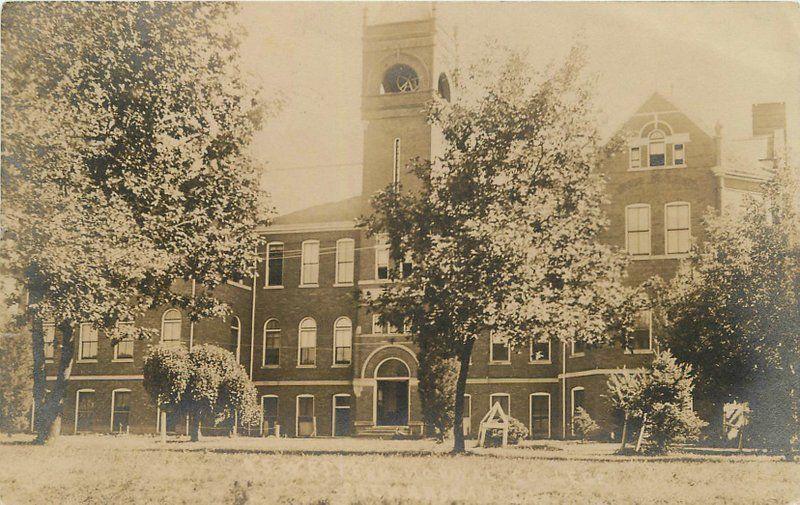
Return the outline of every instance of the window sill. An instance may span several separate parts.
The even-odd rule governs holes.
[[[489,361],[489,365],[511,365],[511,361]]]
[[[575,353],[571,354],[570,358],[584,357],[585,355],[584,351],[579,353]]]
[[[637,167],[630,167],[627,172],[635,172],[658,171],[664,170],[675,169],[686,168],[686,163],[681,165],[661,165],[657,166]]]
[[[352,364],[350,363],[346,363],[348,364],[334,364],[333,363],[332,368],[350,368]]]
[[[98,359],[95,358],[91,359],[86,358],[84,359],[79,359],[75,362],[79,364],[86,363],[98,363]]]
[[[319,288],[319,284],[300,284],[302,285],[298,285],[298,288]]]
[[[334,282],[333,287],[350,287],[354,286],[354,283],[350,282],[351,283],[335,283]]]
[[[316,366],[315,364],[311,365],[310,364],[302,365],[299,364],[295,367],[298,368],[316,368]]]
[[[528,364],[537,365],[547,365],[552,364],[552,361],[550,360],[533,360],[528,362],[530,363]]]
[[[284,286],[282,285],[264,285],[264,287],[262,288],[270,290],[284,289]]]
[[[262,365],[261,368],[264,369],[275,369],[280,368],[280,365]]]
[[[677,260],[688,257],[688,253],[675,253],[677,254],[653,255],[630,255],[630,259],[633,261],[664,260]]]
[[[54,363],[54,358],[45,358],[45,363]]]
[[[358,285],[379,285],[386,284],[390,282],[388,279],[375,279],[371,280],[362,280],[358,281]]]
[[[653,354],[654,352],[654,350],[650,349],[635,349],[630,353],[635,355],[638,354]]]
[[[134,362],[134,358],[116,358],[111,360],[112,363],[132,363]]]

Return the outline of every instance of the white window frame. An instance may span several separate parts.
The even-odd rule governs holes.
[[[652,213],[650,204],[637,203],[628,205],[625,208],[625,249],[630,255],[638,257],[652,256]],[[633,209],[647,209],[647,231],[648,243],[647,252],[634,254],[631,250],[630,241],[630,233],[642,233],[642,230],[630,230],[631,224],[629,221],[629,210]]]
[[[686,256],[691,250],[692,237],[691,214],[691,206],[690,202],[684,201],[673,201],[665,204],[664,209],[664,249],[665,255],[672,256]],[[685,229],[688,235],[687,241],[688,243],[688,249],[684,252],[669,252],[669,233],[670,231],[668,217],[668,209],[671,207],[685,207],[687,210],[687,214],[688,228]],[[682,228],[676,228],[672,231],[680,231],[685,230]]]
[[[314,397],[314,395],[310,394],[301,394],[296,396],[295,415],[295,431],[294,435],[296,438],[300,438],[299,431],[299,404],[301,398],[311,398],[313,424],[315,425],[314,431],[309,438],[316,437],[316,407]]]
[[[585,387],[581,386],[575,386],[570,389],[570,408],[571,406],[570,427],[571,435],[574,436],[575,434],[574,427],[575,409],[576,411],[575,400],[575,391],[584,391],[585,396]]]
[[[264,289],[281,289],[284,287],[285,273],[285,246],[283,242],[277,241],[267,243],[266,247],[265,270]],[[271,285],[269,282],[270,274],[269,276],[270,251],[270,247],[280,245],[282,249],[281,262],[281,284]]]
[[[468,407],[469,409],[470,416],[464,417],[462,411],[462,421],[464,436],[466,437],[470,435],[471,431],[472,408],[471,401],[471,394],[466,393],[462,396],[464,396],[464,407]]]
[[[332,402],[331,407],[332,411],[331,426],[331,437],[338,437],[335,433],[337,408],[336,403],[336,397],[345,397],[349,398],[351,403],[346,407],[339,407],[339,409],[349,409],[352,417],[352,399],[350,394],[344,393],[339,394],[334,394],[332,397]],[[353,420],[351,416],[351,422]]]
[[[656,128],[648,134],[647,141],[647,166],[650,168],[665,168],[668,166],[666,157],[667,149],[666,147],[667,137],[666,133],[660,129]],[[664,159],[663,165],[653,165],[651,164],[653,152],[652,146],[655,144],[660,144],[663,149],[662,155]],[[652,138],[658,134],[660,134],[660,139],[655,140]]]
[[[352,320],[344,315],[335,320],[333,327],[333,346],[332,367],[347,367],[351,366],[352,362],[353,338],[353,327]],[[338,329],[344,329],[345,326],[339,327],[339,322],[346,322],[349,329],[349,335],[350,345],[348,346],[350,350],[350,360],[346,363],[337,363],[336,356],[336,352],[339,346],[339,340]]]
[[[114,417],[116,402],[116,393],[123,392],[132,393],[131,389],[125,388],[118,388],[111,391],[111,404],[110,427],[110,431],[114,434]],[[130,418],[129,420],[128,426],[130,429]]]
[[[641,146],[630,146],[629,149],[629,168],[635,170],[642,168],[641,165],[641,156],[642,150]],[[636,157],[634,157],[634,152],[636,153]]]
[[[42,329],[44,353],[45,362],[50,363],[54,361],[55,353],[55,323],[42,323]],[[48,344],[49,342],[50,355],[48,357]]]
[[[122,341],[118,342],[113,345],[113,357],[112,362],[118,362],[122,363],[127,362],[134,362],[134,344],[135,340],[130,338],[131,344],[131,357],[119,358],[119,345]],[[116,323],[118,328],[121,325],[129,325],[133,326],[135,322],[130,322],[129,321]]]
[[[231,319],[231,323],[229,327],[232,336],[234,328],[236,331],[236,338],[234,343],[236,347],[236,353],[237,362],[241,361],[240,360],[240,353],[241,341],[242,329],[241,320],[237,315],[232,315]]]
[[[320,241],[316,239],[302,241],[301,248],[300,287],[319,287],[320,253]],[[317,248],[316,263],[306,262],[306,254],[307,256],[306,245],[316,244]],[[316,271],[315,282],[305,282],[307,264],[309,266],[316,265]]]
[[[535,341],[535,338],[530,338],[529,341],[530,348],[529,357],[529,364],[552,364],[552,341],[549,339],[539,339],[539,343],[547,343],[548,347],[548,355],[547,359],[533,359],[533,349]]]
[[[672,144],[672,165],[677,167],[686,166],[686,142],[676,142]],[[683,155],[681,159],[683,163],[677,163],[676,152],[679,151],[683,151]],[[680,150],[675,147],[679,145],[682,146]]]
[[[653,317],[652,310],[648,309],[644,311],[647,313],[648,341],[648,348],[638,349],[632,346],[631,350],[632,354],[648,354],[653,353]]]
[[[501,392],[497,392],[489,394],[489,409],[491,409],[494,403],[493,398],[499,396],[505,396],[508,400],[508,410],[503,412],[508,416],[511,416],[511,396],[509,393]]]
[[[316,352],[318,345],[318,326],[315,319],[311,317],[305,317],[300,322],[298,326],[297,357],[297,368],[315,368],[317,363],[317,357]],[[301,351],[303,348],[301,342],[301,336],[303,323],[310,320],[314,325],[314,362],[311,364],[301,364]]]
[[[281,346],[282,336],[281,334],[282,330],[279,322],[277,318],[269,318],[264,324],[262,328],[262,362],[261,364],[262,368],[276,368],[280,367]],[[278,363],[274,364],[266,364],[267,336],[269,334],[278,334]],[[278,328],[276,329],[268,329],[267,325],[273,321],[277,322]],[[299,340],[298,341],[298,349],[299,347]],[[299,339],[299,333],[297,338]]]
[[[80,397],[81,393],[89,392],[95,394],[96,399],[96,390],[89,388],[83,388],[76,391],[75,401],[74,418],[74,427],[73,434],[77,434],[78,415],[80,404]]]
[[[182,342],[182,313],[177,309],[171,308],[164,311],[162,315],[160,338],[160,343],[171,343],[178,344]],[[170,322],[178,321],[180,322],[179,339],[177,340],[164,340],[164,328],[167,321],[167,315],[173,312],[178,313],[179,317],[178,319],[171,319]]]
[[[575,343],[576,343],[573,339],[570,343],[570,357],[581,357],[585,356],[585,346],[584,351],[576,352],[575,349]],[[584,347],[586,344],[584,342]]]
[[[260,428],[259,432],[262,437],[264,434],[264,398],[276,398],[276,425],[280,426],[279,420],[280,418],[280,400],[278,395],[271,394],[261,395],[260,407],[261,405],[260,422]]]
[[[78,363],[94,363],[98,362],[99,350],[99,330],[93,327],[91,323],[84,323],[79,324],[78,353]],[[91,357],[85,357],[83,352],[84,334],[84,327],[88,327],[93,331],[96,338],[95,343],[95,355]]]
[[[391,264],[389,245],[385,236],[376,236],[374,264],[374,278],[378,281],[388,281],[390,277],[390,262]],[[379,268],[382,263],[379,263],[379,257],[383,251],[385,252],[386,258],[385,264],[386,268],[386,277],[382,279],[379,275]]]
[[[542,397],[547,397],[548,416],[547,429],[547,439],[552,438],[552,401],[551,394],[547,392],[534,392],[529,395],[529,435],[532,440],[533,436],[533,432],[532,428],[533,418],[532,413],[533,398],[537,396]]]
[[[510,343],[506,340],[506,345],[508,357],[508,360],[495,360],[494,355],[494,345],[495,333],[490,331],[490,355],[489,364],[499,364],[506,365],[511,364],[511,348]]]
[[[355,270],[355,240],[351,238],[343,238],[336,241],[336,257],[335,280],[335,286],[351,286],[354,284]],[[352,245],[351,254],[352,255],[349,263],[351,266],[349,280],[347,278],[343,279],[341,274],[340,267],[342,264],[346,264],[349,262],[342,263],[340,261],[340,257],[342,253],[341,249],[341,245],[347,243]]]

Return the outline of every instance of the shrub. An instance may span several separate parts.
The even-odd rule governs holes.
[[[422,410],[427,435],[432,436],[442,442],[453,427],[456,390],[456,385],[458,374],[458,361],[454,359],[443,359],[431,353],[420,353],[418,374],[419,382],[418,390],[420,395]]]
[[[583,441],[588,440],[593,434],[599,430],[599,426],[597,424],[591,417],[586,410],[581,407],[576,407],[572,422],[572,429],[576,437]]]
[[[517,445],[522,440],[528,438],[529,434],[528,430],[523,423],[516,419],[509,416],[508,443],[510,445]],[[486,431],[485,442],[485,447],[497,447],[502,445],[502,440],[503,436],[501,428],[491,428]]]

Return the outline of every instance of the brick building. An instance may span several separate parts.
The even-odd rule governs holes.
[[[231,303],[235,317],[192,324],[178,309],[165,308],[133,323],[160,328],[163,341],[179,339],[189,345],[213,343],[234,351],[258,388],[264,419],[256,434],[279,433],[290,436],[336,436],[403,432],[422,432],[415,348],[404,329],[382,326],[357,300],[388,282],[388,254],[386,248],[355,227],[355,219],[369,211],[369,195],[402,177],[404,188],[415,188],[404,171],[405,162],[415,156],[429,158],[437,146],[436,134],[426,122],[422,108],[434,93],[450,94],[443,54],[433,17],[364,26],[362,110],[364,125],[362,196],[310,208],[279,217],[263,232],[268,240],[256,278],[223,286],[217,293]],[[770,173],[772,152],[780,147],[783,112],[780,105],[754,106],[754,138],[728,146],[718,130],[709,132],[660,95],[654,93],[620,129],[629,140],[627,148],[599,168],[607,177],[609,227],[603,239],[630,252],[629,282],[637,284],[656,274],[668,279],[694,240],[702,240],[701,217],[709,209],[740,205],[743,195],[756,193]],[[512,350],[488,337],[476,343],[467,386],[466,427],[473,434],[493,401],[528,426],[534,438],[569,438],[572,412],[582,404],[608,434],[620,430],[604,394],[608,375],[645,366],[658,342],[649,314],[641,314],[635,349],[610,348],[592,349],[552,342],[532,342],[528,348]],[[121,343],[114,349],[87,326],[81,332],[64,414],[64,432],[99,431],[157,432],[159,415],[142,388],[141,364],[149,342]],[[182,434],[186,426],[180,419],[170,419],[167,428]],[[179,289],[197,289],[190,284],[181,284]]]

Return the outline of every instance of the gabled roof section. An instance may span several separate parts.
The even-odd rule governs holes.
[[[653,92],[637,109],[623,119],[621,125],[610,132],[608,139],[610,139],[624,131],[628,125],[633,122],[636,116],[663,112],[678,113],[682,115],[699,130],[708,136],[713,137],[712,129],[702,122],[697,120],[686,113],[686,108],[675,105],[673,98],[668,99],[657,92]]]
[[[273,220],[272,225],[288,225],[353,221],[361,215],[362,196],[358,195],[344,200],[317,205],[279,216]]]

